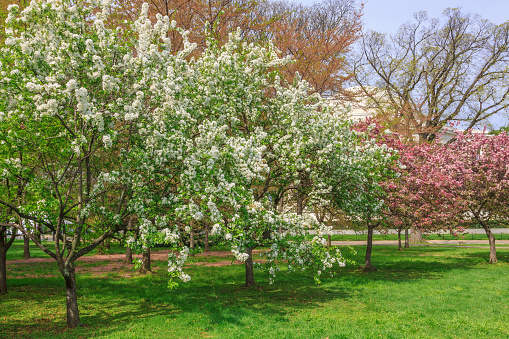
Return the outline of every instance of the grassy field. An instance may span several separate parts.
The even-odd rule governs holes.
[[[509,272],[509,248],[502,248],[497,252],[501,264],[487,265],[488,250],[475,248],[414,247],[399,253],[394,245],[374,247],[373,262],[378,271],[366,274],[358,270],[364,254],[364,247],[358,246],[356,255],[349,254],[358,264],[337,270],[335,278],[324,278],[322,285],[315,285],[311,276],[305,272],[288,276],[283,268],[273,286],[267,284],[267,276],[261,271],[256,272],[258,287],[251,289],[242,288],[244,270],[240,265],[213,267],[192,265],[189,269],[194,279],[174,290],[168,290],[164,262],[154,262],[155,274],[144,276],[133,274],[128,267],[109,271],[105,269],[102,274],[81,273],[78,278],[79,303],[83,327],[69,332],[65,327],[65,294],[63,281],[53,263],[10,264],[8,268],[10,294],[0,297],[0,338],[268,338],[509,338],[509,292],[507,288]],[[12,257],[22,253],[18,242],[12,253]],[[206,262],[216,262],[229,258],[209,257]],[[111,262],[99,262],[92,265],[105,267]],[[47,276],[34,278],[26,275]],[[127,273],[132,274],[130,278],[123,277]],[[83,266],[92,263],[78,263]]]
[[[430,234],[428,235],[423,235],[423,238],[427,240],[488,240],[486,234],[460,234],[456,236],[452,234]],[[331,236],[333,241],[367,241],[367,234],[358,233],[360,234],[348,235],[339,234]],[[373,240],[397,240],[398,238],[397,234],[373,234]],[[509,240],[509,234],[503,233],[494,233],[496,240]],[[402,242],[404,242],[404,233],[402,233]]]

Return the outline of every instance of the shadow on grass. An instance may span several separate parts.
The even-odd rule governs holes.
[[[358,269],[364,262],[365,247],[356,247],[357,253],[355,256],[345,255],[356,262],[355,267],[347,267],[346,269],[337,271],[339,275],[348,279],[348,276],[361,277],[371,281],[382,280],[387,280],[395,282],[406,282],[410,280],[421,279],[438,279],[442,277],[445,272],[457,269],[469,269],[481,264],[488,264],[489,256],[489,249],[479,248],[416,246],[402,251],[398,251],[396,246],[374,246],[372,256],[372,262],[377,270],[376,272],[363,272]],[[499,262],[509,262],[509,251],[502,249],[497,251]]]
[[[329,288],[315,285],[311,277],[299,274],[293,277],[286,277],[273,285],[264,285],[268,277],[259,271],[257,275],[260,284],[251,289],[242,286],[242,267],[236,266],[221,267],[195,268],[193,274],[194,283],[182,284],[177,290],[167,290],[167,277],[160,273],[128,279],[115,279],[87,276],[78,278],[80,316],[85,327],[70,331],[65,328],[65,298],[63,282],[58,279],[51,279],[50,286],[45,288],[41,284],[43,279],[34,279],[29,281],[30,286],[12,286],[13,293],[10,298],[15,299],[18,304],[32,305],[47,297],[54,301],[53,318],[38,314],[28,314],[21,318],[7,322],[0,319],[0,324],[3,329],[0,336],[22,338],[53,338],[57,335],[90,338],[98,332],[102,335],[113,334],[123,331],[135,319],[150,318],[159,316],[168,319],[179,317],[179,321],[187,322],[190,327],[193,320],[200,316],[208,317],[211,324],[230,324],[242,326],[244,320],[255,314],[262,317],[270,317],[278,321],[287,322],[285,309],[314,308],[331,299],[348,299],[349,295],[346,289],[337,287]],[[2,315],[11,318],[21,309],[14,309]],[[212,274],[213,278],[206,277]]]
[[[355,255],[345,254],[358,263],[354,266],[336,270],[336,278],[323,278],[323,285],[315,285],[310,272],[287,274],[280,272],[274,285],[267,285],[268,275],[260,270],[254,273],[259,284],[253,288],[243,288],[244,266],[206,267],[193,266],[189,270],[194,279],[175,290],[167,290],[167,277],[163,272],[145,276],[137,276],[127,279],[116,276],[100,277],[83,275],[78,278],[78,289],[81,318],[85,327],[70,331],[65,328],[65,294],[62,278],[21,279],[10,286],[13,293],[0,301],[11,308],[0,311],[0,337],[55,338],[55,335],[66,337],[86,338],[94,336],[122,333],[130,324],[144,318],[178,319],[185,326],[192,326],[193,320],[200,316],[207,317],[210,324],[228,324],[243,326],[250,316],[265,317],[284,323],[288,322],[287,315],[303,309],[319,308],[321,304],[335,299],[348,301],[355,297],[355,293],[361,293],[373,283],[388,281],[395,283],[411,282],[426,279],[441,279],[446,272],[457,269],[469,269],[486,262],[489,254],[485,249],[476,249],[424,247],[415,247],[399,252],[395,246],[374,247],[373,263],[378,270],[369,274],[356,269],[363,261],[365,248],[358,247]],[[42,305],[50,311],[52,318],[36,313],[20,317],[14,315],[25,307]],[[498,251],[499,261],[509,262],[509,251]],[[153,263],[164,272],[165,263]]]
[[[486,247],[479,251],[466,253],[466,256],[471,259],[468,260],[474,260],[482,262],[487,264],[489,261],[489,257],[490,251],[488,247]],[[496,252],[497,256],[497,259],[499,263],[508,263],[509,261],[509,248],[508,248],[500,247],[502,248],[497,248]]]

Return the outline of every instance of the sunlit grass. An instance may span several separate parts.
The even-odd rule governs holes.
[[[72,331],[65,329],[65,293],[62,277],[9,279],[10,293],[0,299],[0,338],[164,338],[168,337],[185,338],[372,338],[376,337],[391,338],[503,338],[509,336],[509,293],[507,285],[509,249],[501,249],[497,252],[501,264],[487,265],[487,249],[467,248],[415,247],[399,252],[395,246],[376,246],[373,255],[373,264],[379,269],[372,273],[364,273],[358,270],[364,256],[364,247],[357,246],[357,255],[350,257],[357,261],[357,265],[338,270],[334,278],[324,277],[322,285],[315,285],[311,276],[306,272],[288,275],[283,267],[274,285],[267,285],[267,276],[261,271],[256,272],[257,286],[251,290],[243,287],[244,270],[242,265],[215,267],[191,265],[188,269],[193,277],[192,281],[174,290],[168,290],[164,262],[152,263],[156,273],[145,276],[133,274],[131,278],[124,278],[117,270],[101,276],[84,273],[78,277],[79,302],[83,327]],[[27,271],[48,269],[36,263],[23,268]],[[207,257],[208,262],[228,260],[223,257]]]
[[[488,241],[486,234],[460,234],[456,235],[455,234],[444,234],[424,234],[423,237],[426,240],[460,240],[458,241],[467,240],[484,240]],[[330,238],[334,241],[366,241],[368,236],[364,233],[359,232],[358,234],[335,234]],[[373,240],[398,240],[397,234],[373,234]],[[496,240],[509,240],[509,233],[494,233]],[[404,243],[404,234],[402,232],[401,238]]]

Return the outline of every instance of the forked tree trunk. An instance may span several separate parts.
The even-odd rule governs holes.
[[[401,251],[402,251],[402,247],[401,234],[401,227],[399,227],[398,230],[398,250]]]
[[[405,243],[404,247],[405,249],[410,247],[409,244],[409,231],[407,227],[405,230]]]
[[[24,236],[23,237],[24,244],[23,259],[30,259],[30,249],[29,244],[30,246],[30,241],[28,237]]]
[[[151,253],[150,248],[148,248],[142,252],[142,261],[140,269],[140,273],[145,274],[149,272],[151,272],[150,261],[150,255]]]
[[[132,264],[133,260],[132,250],[128,245],[126,248],[126,253],[124,261],[125,264]]]
[[[372,241],[373,235],[373,231],[376,226],[375,224],[372,224],[368,222],[367,225],[368,230],[367,239],[367,245],[365,259],[365,265],[363,269],[363,270],[368,272],[372,271],[376,271],[372,264],[371,261],[372,245],[373,245]]]
[[[74,328],[80,325],[79,310],[78,310],[76,282],[75,271],[73,264],[67,268],[67,272],[64,276],[66,287],[66,292],[67,314],[67,324],[68,328]]]
[[[248,258],[245,262],[245,269],[246,275],[245,286],[247,287],[251,287],[255,285],[254,272],[253,262],[252,253],[252,249],[253,248],[249,247],[245,249],[247,254],[248,254]]]

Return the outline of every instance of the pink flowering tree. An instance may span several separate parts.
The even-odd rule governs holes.
[[[399,158],[394,169],[397,173],[392,179],[383,181],[381,185],[385,193],[386,208],[384,212],[385,217],[400,231],[405,228],[405,247],[408,247],[408,229],[412,228],[412,231],[422,231],[417,225],[420,218],[415,213],[422,205],[419,185],[415,185],[413,179],[422,161],[424,161],[429,151],[430,145],[426,143],[417,145],[402,141],[396,133],[387,142],[393,148],[398,151]],[[399,236],[399,248],[401,251],[401,240]]]
[[[447,145],[420,146],[415,148],[407,154],[407,170],[409,174],[406,179],[408,201],[413,202],[410,206],[414,211],[414,217],[419,220],[418,224],[421,229],[446,228],[453,230],[461,230],[463,226],[473,221],[477,221],[484,229],[488,237],[490,245],[490,263],[497,263],[495,240],[490,228],[491,221],[503,218],[507,218],[509,210],[509,136],[504,133],[496,136],[468,133],[458,134],[455,141]]]
[[[423,231],[427,232],[446,229],[457,233],[460,221],[450,217],[445,208],[443,213],[438,213],[437,207],[440,197],[435,193],[431,193],[422,175],[428,174],[422,167],[428,165],[430,155],[434,154],[442,145],[425,143],[417,144],[403,141],[397,134],[392,134],[390,138],[386,138],[386,143],[398,151],[399,158],[394,169],[397,173],[394,177],[381,183],[385,194],[386,207],[384,214],[399,230],[412,228],[412,232],[419,233]],[[430,210],[434,213],[432,217]]]

